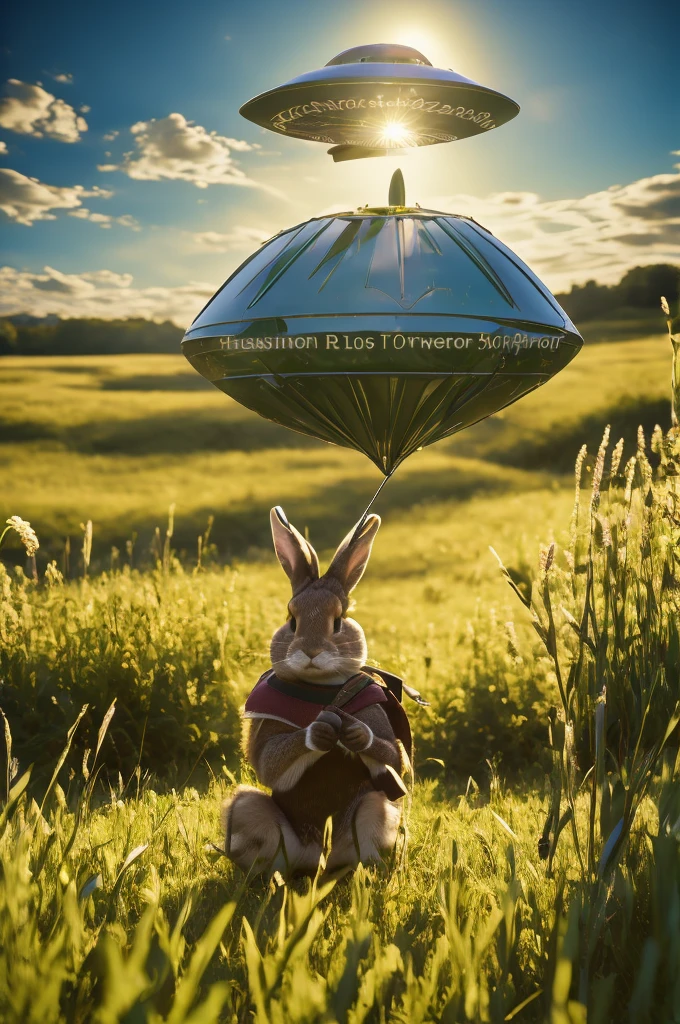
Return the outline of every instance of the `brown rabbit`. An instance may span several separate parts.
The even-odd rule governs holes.
[[[406,790],[399,776],[407,768],[411,737],[407,718],[395,696],[363,668],[368,654],[362,626],[347,616],[350,593],[363,575],[381,518],[370,514],[344,538],[324,576],[319,576],[318,556],[278,507],[270,512],[275,551],[292,585],[287,622],[276,631],[271,642],[272,669],[263,675],[245,703],[245,750],[260,782],[271,789],[271,794],[242,785],[224,808],[227,856],[247,872],[314,873],[317,869],[327,817],[333,819],[332,847],[327,866],[329,870],[378,859],[395,845],[401,813],[396,801]]]

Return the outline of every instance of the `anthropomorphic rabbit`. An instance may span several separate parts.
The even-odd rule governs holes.
[[[327,818],[333,818],[332,844],[327,870],[378,860],[395,845],[401,813],[397,800],[406,791],[400,777],[408,766],[411,745],[409,723],[399,701],[366,666],[367,648],[362,626],[347,616],[350,594],[363,575],[381,518],[370,514],[344,538],[326,572],[320,577],[318,557],[310,544],[287,520],[281,509],[272,509],[271,521],[275,551],[293,586],[287,621],[275,633],[271,642],[272,669],[263,675],[246,702],[244,748],[260,782],[271,789],[271,795],[253,787],[241,786],[224,808],[225,851],[238,866],[251,873],[279,870],[286,874],[316,872]]]

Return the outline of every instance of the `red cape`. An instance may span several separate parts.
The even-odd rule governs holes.
[[[281,719],[300,728],[305,728],[312,723],[325,705],[324,704],[302,699],[283,693],[269,685],[268,681],[273,675],[271,669],[262,676],[246,700],[245,709],[245,717],[269,717]],[[377,683],[370,683],[342,708],[352,714],[372,704],[387,702],[386,690]],[[337,688],[332,688],[333,694]]]

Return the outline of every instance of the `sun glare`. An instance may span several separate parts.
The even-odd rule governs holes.
[[[385,143],[397,145],[406,145],[412,133],[406,126],[397,122],[393,122],[385,125],[382,131],[382,139]]]
[[[440,49],[440,43],[436,37],[417,28],[411,28],[407,27],[400,31],[390,31],[390,41],[411,47],[419,51],[433,63],[436,65]]]

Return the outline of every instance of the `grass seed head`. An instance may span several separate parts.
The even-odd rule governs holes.
[[[579,451],[575,464],[575,485],[574,502],[570,525],[571,545],[572,553],[575,547],[578,525],[580,502],[580,494],[582,478],[583,466],[587,453],[587,446],[584,444]]]
[[[637,444],[639,453],[644,453],[646,447],[646,443],[644,431],[643,426],[639,424],[637,432]]]
[[[633,483],[637,461],[636,457],[632,456],[627,462],[625,472],[625,486],[624,501],[627,503],[631,503]]]
[[[578,452],[575,464],[575,475],[577,487],[580,487],[582,476],[582,468],[587,452],[587,446],[585,443]]]
[[[523,660],[519,650],[518,641],[514,621],[510,620],[505,623],[505,630],[507,638],[507,649],[509,654],[517,664],[521,664]]]
[[[64,580],[63,574],[59,569],[55,560],[52,560],[47,566],[45,572],[45,578],[49,586],[58,586],[63,584]]]
[[[35,531],[31,526],[30,522],[26,521],[15,515],[6,520],[7,525],[17,533],[26,550],[27,555],[30,557],[34,556],[39,547],[39,543],[37,535]]]
[[[622,457],[624,444],[624,439],[620,438],[613,450],[612,455],[610,472],[610,476],[613,477],[617,475],[620,465]]]
[[[546,548],[541,548],[539,556],[540,567],[542,573],[547,573],[550,569],[554,561],[555,543],[553,542]]]
[[[609,520],[604,516],[597,513],[596,518],[602,530],[602,542],[604,547],[612,547],[612,538]]]

